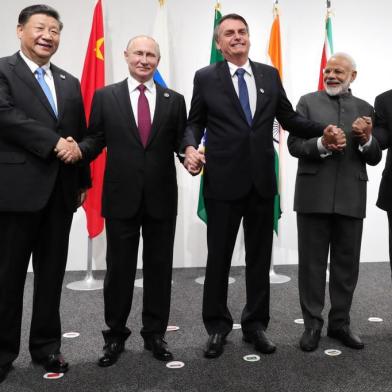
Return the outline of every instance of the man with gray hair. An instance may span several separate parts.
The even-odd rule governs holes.
[[[353,96],[349,85],[355,80],[357,73],[355,64],[351,56],[344,53],[337,53],[328,60],[324,73],[324,90],[304,95],[297,104],[297,112],[314,121],[336,123],[346,134],[346,146],[339,151],[331,151],[327,137],[320,137],[307,140],[290,135],[288,139],[288,147],[291,154],[299,159],[294,200],[294,209],[297,214],[299,268],[298,276],[300,300],[305,326],[305,330],[300,341],[300,348],[304,351],[313,351],[318,347],[323,323],[322,312],[324,305],[326,274],[328,255],[330,250],[330,277],[329,288],[331,307],[328,318],[328,336],[340,341],[346,346],[356,349],[362,349],[364,345],[359,337],[351,332],[349,314],[358,276],[363,219],[366,211],[366,195],[367,179],[366,164],[375,165],[381,160],[381,151],[377,141],[371,134],[372,128],[373,107],[366,102]]]
[[[143,289],[142,334],[145,348],[152,351],[155,358],[165,361],[173,359],[163,339],[169,319],[173,249],[177,209],[177,186],[174,156],[178,151],[185,127],[186,115],[185,101],[182,95],[154,83],[153,76],[160,60],[159,47],[155,40],[146,36],[139,36],[130,40],[124,54],[130,74],[125,80],[97,91],[93,99],[88,135],[79,146],[85,159],[92,160],[106,147],[107,159],[103,190],[102,214],[106,220],[107,246],[107,271],[104,284],[105,321],[109,329],[103,332],[105,343],[102,356],[98,364],[103,367],[114,365],[124,348],[124,344],[131,332],[126,325],[131,308],[138,254],[140,230],[143,236]]]

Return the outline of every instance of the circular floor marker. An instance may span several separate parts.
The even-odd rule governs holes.
[[[166,367],[172,369],[177,369],[181,368],[185,366],[184,362],[178,361],[171,361],[166,364]]]
[[[233,329],[234,330],[241,329],[241,324],[233,324],[232,330]]]
[[[205,276],[201,276],[203,277],[199,277],[195,279],[195,282],[199,284],[203,285],[205,280]],[[228,282],[229,284],[233,284],[236,280],[234,278],[230,277],[229,276]]]
[[[342,354],[343,353],[339,350],[335,349],[328,349],[324,351],[325,354],[329,356],[338,356]]]
[[[247,355],[243,357],[244,360],[248,362],[255,362],[260,360],[260,356],[255,354],[249,354],[251,355]]]
[[[69,339],[75,338],[80,336],[80,333],[76,332],[66,332],[68,333],[64,333],[63,336],[65,338],[71,338]]]
[[[177,331],[181,328],[179,326],[169,325],[171,326],[167,326],[167,331],[169,332],[173,331]]]
[[[370,322],[383,322],[383,319],[378,317],[369,317],[368,320]]]
[[[304,324],[304,320],[302,319],[296,319],[295,318],[294,323],[299,324]]]
[[[44,379],[47,379],[54,380],[62,378],[64,375],[64,373],[54,373],[48,372],[50,373],[45,373],[43,376]]]

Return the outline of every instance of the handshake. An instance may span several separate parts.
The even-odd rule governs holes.
[[[333,125],[328,125],[324,130],[323,135],[321,141],[324,147],[331,151],[343,151],[346,146],[346,136],[343,130]],[[369,141],[372,131],[372,122],[371,118],[366,116],[362,116],[357,118],[352,125],[352,137],[358,141],[360,145],[364,145]]]
[[[66,138],[61,137],[55,147],[54,151],[57,157],[62,161],[67,164],[73,164],[77,162],[82,158],[82,154],[77,142],[70,136]]]

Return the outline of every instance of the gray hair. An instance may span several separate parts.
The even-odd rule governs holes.
[[[330,56],[330,59],[338,57],[343,58],[348,61],[351,65],[352,68],[355,72],[357,69],[357,67],[355,61],[352,56],[345,52],[337,52]]]
[[[135,36],[129,40],[127,44],[126,49],[130,48],[129,47],[133,42],[135,40],[139,38],[146,38],[153,41],[155,44],[155,50],[158,58],[160,58],[160,48],[158,42],[153,38],[149,36],[145,35],[137,35],[139,36]]]

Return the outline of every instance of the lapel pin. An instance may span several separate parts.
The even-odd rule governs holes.
[[[64,80],[66,79],[65,75],[64,74],[60,74],[60,78]]]
[[[264,93],[264,89],[262,88],[260,88],[260,91],[263,95]]]
[[[166,92],[165,91],[164,96],[165,98],[169,98],[170,96],[170,94]]]

